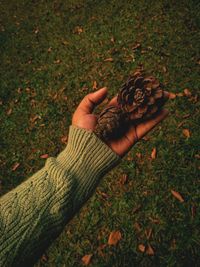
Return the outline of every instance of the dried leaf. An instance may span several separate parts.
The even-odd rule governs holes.
[[[150,244],[147,245],[146,254],[149,255],[154,255],[155,254],[153,249]]]
[[[141,244],[139,244],[138,247],[139,251],[143,253],[145,252],[145,245]]]
[[[112,231],[109,236],[108,243],[108,245],[117,245],[117,243],[121,240],[122,236],[120,231],[116,230],[118,231]]]
[[[182,127],[184,125],[185,121],[183,121],[179,123],[177,127],[178,128]]]
[[[11,108],[6,112],[8,116],[12,113],[12,108]]]
[[[35,116],[30,118],[30,122],[33,123],[38,119],[42,119],[41,118],[39,115],[35,115]]]
[[[15,163],[12,167],[12,171],[15,171],[20,165],[20,163],[16,162],[18,163]]]
[[[188,138],[192,135],[191,134],[189,130],[190,129],[183,129],[183,135]]]
[[[191,97],[192,95],[192,94],[188,88],[184,89],[184,95],[187,97]]]
[[[197,209],[196,205],[193,204],[191,208],[191,213],[193,220],[196,214]]]
[[[62,62],[60,61],[62,60],[58,59],[54,61],[54,64],[60,64]]]
[[[132,48],[134,50],[139,49],[137,48],[141,48],[141,44],[140,43],[136,43]]]
[[[172,190],[171,191],[172,195],[178,200],[182,203],[183,201],[184,203],[184,200],[180,193],[176,191]]]
[[[191,116],[191,114],[186,114],[181,118],[185,119]]]
[[[47,262],[48,260],[48,258],[46,254],[43,254],[41,258],[42,263],[43,262]]]
[[[145,232],[147,239],[149,240],[152,234],[152,228],[148,229],[146,229]]]
[[[103,60],[105,61],[103,62],[113,62],[113,58],[107,58]]]
[[[109,195],[104,192],[103,192],[99,190],[97,190],[97,194],[101,196],[102,197],[104,198],[102,199],[108,199],[109,197]]]
[[[48,154],[44,154],[40,156],[40,158],[45,159],[46,159],[50,156]]]
[[[68,136],[62,136],[61,138],[61,142],[65,144],[67,144],[68,140]]]
[[[111,42],[114,43],[115,42],[115,38],[113,37],[111,37]]]
[[[160,220],[156,218],[149,217],[149,218],[151,221],[152,222],[155,224],[160,224]]]
[[[152,152],[151,153],[151,158],[154,159],[156,158],[157,152],[156,148],[153,148]]]
[[[123,174],[120,179],[120,183],[123,185],[127,183],[128,179],[128,175],[127,174]]]
[[[166,73],[167,71],[167,70],[166,66],[163,66],[163,72]]]
[[[169,99],[175,99],[176,98],[176,94],[171,92],[169,92]]]
[[[133,226],[136,231],[139,232],[141,231],[141,227],[139,223],[137,221],[136,224],[135,222]]]
[[[86,266],[90,264],[92,256],[94,255],[92,254],[88,254],[84,256],[83,256],[81,260],[82,260],[83,265]]]
[[[172,249],[176,249],[176,240],[173,238],[171,242],[171,247]]]
[[[81,34],[83,32],[83,28],[79,26],[76,26],[73,32],[77,34]]]
[[[35,34],[38,34],[39,33],[39,29],[37,27],[34,31]]]
[[[177,93],[176,96],[181,97],[185,96],[184,95],[184,93]]]
[[[93,90],[97,90],[97,82],[95,80],[93,83],[93,88],[92,86]]]

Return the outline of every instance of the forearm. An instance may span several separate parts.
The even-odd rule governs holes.
[[[0,209],[1,229],[0,258],[2,266],[14,266],[21,265],[30,259],[35,260],[44,248],[48,246],[55,237],[59,235],[65,225],[85,202],[91,195],[102,176],[117,164],[121,159],[114,153],[91,132],[72,126],[70,128],[68,145],[63,152],[59,154],[57,158],[51,158],[47,159],[45,166],[25,182],[1,198],[0,205]]]

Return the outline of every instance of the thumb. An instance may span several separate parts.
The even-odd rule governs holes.
[[[80,103],[76,111],[77,111],[82,114],[88,114],[92,113],[92,112],[96,106],[97,105],[101,103],[106,97],[107,93],[107,89],[108,88],[104,87],[93,93],[86,95]]]

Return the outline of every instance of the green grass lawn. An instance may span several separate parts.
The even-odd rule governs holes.
[[[46,160],[39,157],[46,153],[54,157],[65,147],[62,136],[67,136],[72,114],[80,100],[88,93],[94,91],[93,85],[96,80],[98,88],[106,85],[109,89],[109,97],[115,95],[122,83],[135,68],[141,64],[164,83],[166,89],[180,95],[168,102],[167,106],[170,111],[170,116],[146,138],[136,145],[124,159],[122,164],[109,173],[102,181],[96,192],[79,213],[67,226],[62,234],[48,250],[36,266],[82,266],[81,258],[87,254],[93,254],[90,266],[104,267],[109,266],[200,266],[200,182],[199,175],[200,167],[199,158],[200,136],[199,106],[200,74],[199,70],[200,62],[200,8],[199,1],[192,0],[174,1],[165,0],[153,1],[148,0],[134,1],[129,0],[121,1],[90,0],[12,1],[0,1],[1,14],[0,21],[0,51],[1,55],[0,74],[0,146],[0,188],[2,195],[13,188],[43,166]],[[115,230],[119,230],[123,237],[115,247],[107,245],[109,234]],[[172,195],[171,190],[179,192],[185,201],[180,201]],[[155,146],[157,150],[157,159],[151,160],[151,152]],[[180,96],[186,88],[191,92],[192,96]],[[128,174],[128,181],[123,185],[122,174]],[[183,129],[189,129],[190,136],[186,137],[183,133]],[[149,246],[153,250],[149,254]],[[145,251],[141,251],[142,244]]]

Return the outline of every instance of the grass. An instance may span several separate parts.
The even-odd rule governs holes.
[[[1,1],[0,39],[1,59],[0,112],[1,133],[0,168],[1,194],[6,193],[43,166],[45,161],[39,156],[46,153],[55,157],[65,146],[61,141],[62,136],[67,135],[73,112],[84,95],[92,91],[92,86],[95,80],[99,88],[106,85],[109,89],[109,97],[113,96],[127,76],[140,64],[160,79],[171,92],[180,93],[188,87],[193,97],[177,97],[166,105],[170,111],[170,116],[144,140],[137,144],[119,166],[109,173],[102,181],[96,192],[77,215],[67,226],[60,237],[56,240],[36,266],[82,266],[81,259],[85,254],[93,254],[91,266],[200,266],[200,215],[199,151],[200,140],[199,135],[199,63],[199,42],[200,38],[199,25],[199,2],[194,0],[172,1],[163,0],[155,1],[113,1],[98,0],[40,1]],[[114,230],[121,230],[122,238],[117,246],[100,249],[102,244],[107,244],[109,233]],[[148,255],[137,248],[140,244],[152,246],[155,255]],[[179,192],[185,200],[182,204],[171,195],[171,189]],[[150,157],[153,147],[157,147],[157,158],[151,161]],[[128,181],[123,186],[120,182],[123,173],[128,174]],[[183,129],[190,129],[191,136],[187,139],[183,134]],[[13,165],[17,162],[21,163],[16,170],[12,171]],[[151,229],[152,233],[148,240],[147,235]],[[113,61],[104,61],[111,57]],[[140,46],[134,49],[139,42]]]

